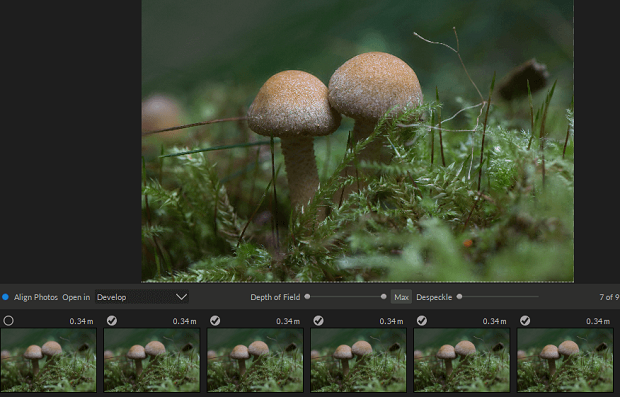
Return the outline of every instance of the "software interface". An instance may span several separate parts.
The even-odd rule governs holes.
[[[614,392],[614,337],[620,309],[620,284],[609,268],[614,260],[579,253],[596,248],[576,243],[574,226],[579,215],[574,184],[573,3],[563,0],[536,2],[527,7],[518,2],[391,2],[179,1],[145,1],[133,11],[135,52],[140,68],[140,96],[131,97],[131,157],[115,179],[126,179],[114,193],[128,219],[87,250],[89,256],[20,267],[0,281],[1,392],[353,393],[484,392]],[[108,222],[94,206],[91,213],[81,215],[91,228]],[[137,133],[137,101],[141,101],[140,155]]]

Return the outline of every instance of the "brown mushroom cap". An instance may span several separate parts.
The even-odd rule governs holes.
[[[527,357],[526,352],[522,350],[518,350],[517,353],[517,359],[522,360],[520,359],[525,359]]]
[[[49,341],[47,342],[41,346],[41,350],[42,354],[48,357],[47,360],[50,360],[54,356],[62,353],[62,349],[61,347],[57,342],[53,341]]]
[[[455,349],[453,346],[449,345],[442,345],[436,354],[436,357],[442,359],[455,359],[456,357]]]
[[[26,350],[23,355],[26,358],[30,360],[35,360],[42,359],[43,355],[40,347],[36,345],[30,345]]]
[[[311,355],[311,359],[316,359],[320,357],[320,353],[316,350],[312,350],[310,354]]]
[[[245,360],[250,358],[250,355],[246,346],[242,345],[236,345],[228,356],[238,361],[239,366],[240,376],[243,376],[246,370],[245,364]]]
[[[114,353],[113,352],[109,350],[105,350],[103,356],[104,356],[104,360],[109,360],[113,358],[114,357]]]
[[[414,355],[414,360],[419,359],[420,359],[424,356],[423,355],[422,351],[418,350],[414,350],[413,357]]]
[[[556,371],[555,362],[556,359],[560,358],[560,353],[559,355],[558,348],[554,345],[546,345],[543,349],[539,355],[539,357],[547,360],[549,365],[550,376],[553,376]]]
[[[151,359],[166,352],[165,346],[160,342],[158,341],[151,341],[144,347],[145,353],[151,357]]]
[[[23,354],[24,358],[31,360],[33,368],[33,376],[37,375],[39,371],[39,367],[38,360],[44,357],[40,347],[36,345],[30,345]]]
[[[352,348],[347,345],[339,345],[333,354],[333,357],[337,359],[352,359],[353,357]]]
[[[259,91],[248,111],[248,125],[251,130],[261,135],[278,137],[313,136],[327,135],[332,133],[340,126],[341,116],[335,110],[331,108],[327,98],[327,87],[317,78],[311,74],[301,71],[289,70],[278,73],[267,80]]]
[[[557,347],[558,353],[564,356],[566,361],[570,356],[579,352],[579,348],[577,344],[575,342],[566,340],[568,341],[563,342]]]
[[[146,358],[145,348],[140,345],[133,345],[129,350],[126,355],[126,357],[135,361],[136,369],[136,376],[139,377],[142,372],[142,360]]]
[[[10,352],[6,350],[2,350],[0,353],[0,358],[3,360],[10,358]]]
[[[314,153],[314,137],[333,133],[340,126],[341,116],[330,106],[327,96],[327,87],[316,77],[306,72],[291,70],[278,73],[265,82],[248,110],[247,118],[249,128],[260,135],[280,137],[282,150],[284,157],[291,203],[294,208],[300,208],[307,205],[314,195],[319,185],[318,173]],[[319,221],[325,216],[321,212]]]
[[[233,349],[229,355],[231,358],[239,360],[239,359],[243,359],[243,360],[251,358],[250,357],[250,355],[246,346],[242,345],[238,345],[233,348]]]
[[[207,354],[207,358],[208,360],[212,360],[218,357],[216,352],[212,350],[208,350]]]
[[[454,345],[454,350],[457,355],[461,356],[461,360],[463,360],[467,357],[475,353],[476,351],[474,344],[469,341],[460,341],[455,347]]]
[[[555,359],[553,360],[560,358],[560,353],[559,355],[558,348],[554,345],[546,345],[538,356],[544,359]]]
[[[365,356],[372,353],[372,347],[368,342],[364,341],[358,341],[351,346],[351,352],[355,355],[357,356],[357,360],[363,360]]]
[[[126,355],[126,357],[134,360],[138,360],[145,359],[146,357],[145,348],[140,345],[133,345],[129,350]]]
[[[452,372],[452,359],[457,358],[454,347],[450,345],[442,345],[439,350],[436,354],[436,357],[444,360],[446,365],[446,376],[449,377]]]
[[[353,358],[352,348],[347,345],[339,345],[336,349],[332,356],[337,359],[341,360],[343,368],[343,376],[347,376],[349,369],[348,360]]]
[[[400,108],[397,112],[402,112],[403,108],[409,106],[417,106],[422,103],[423,99],[421,88],[416,74],[405,62],[393,55],[381,52],[368,52],[351,58],[335,71],[329,82],[329,100],[332,106],[339,112],[356,120],[362,120],[376,123],[387,111],[395,106]]]
[[[141,128],[143,133],[177,126],[182,123],[182,113],[179,105],[177,101],[165,95],[159,94],[154,94],[147,98],[142,103],[142,124]],[[180,133],[177,131],[168,131],[158,134],[159,137],[168,138]]]
[[[269,350],[268,345],[261,341],[255,341],[248,346],[248,353],[253,356],[254,356],[254,361],[255,361],[260,358],[260,357],[269,353]]]

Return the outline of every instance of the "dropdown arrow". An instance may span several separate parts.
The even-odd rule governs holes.
[[[180,297],[178,293],[175,295],[181,300],[182,300],[187,296],[187,292],[185,295],[181,296]]]

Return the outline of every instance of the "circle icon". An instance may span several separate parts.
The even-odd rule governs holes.
[[[311,298],[310,293],[309,295],[308,293],[304,295],[304,298],[307,300]]]
[[[3,294],[2,295],[2,299],[6,301],[7,300],[9,299],[9,295],[5,293]]]
[[[324,320],[322,316],[318,315],[314,317],[313,322],[316,326],[321,326],[324,322]]]
[[[6,326],[12,326],[14,322],[14,318],[12,316],[8,315],[3,318],[3,324]]]
[[[109,326],[113,326],[117,324],[117,318],[113,315],[111,315],[107,317],[106,321]]]
[[[531,319],[526,315],[525,315],[521,317],[520,320],[521,325],[526,326],[530,324]]]
[[[387,296],[385,293],[380,295],[381,299],[385,300],[387,297]]]
[[[219,325],[221,320],[220,320],[219,316],[215,315],[211,317],[210,320],[211,325],[215,326]]]
[[[423,326],[426,325],[427,321],[427,318],[423,315],[419,315],[417,319],[417,323],[419,326]]]
[[[463,295],[462,297],[462,293],[461,295],[460,293],[456,295],[456,298],[460,300],[461,298],[462,300]]]

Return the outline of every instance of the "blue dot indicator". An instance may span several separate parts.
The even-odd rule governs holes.
[[[5,301],[9,299],[9,295],[5,293],[2,295],[2,299],[5,300]]]

